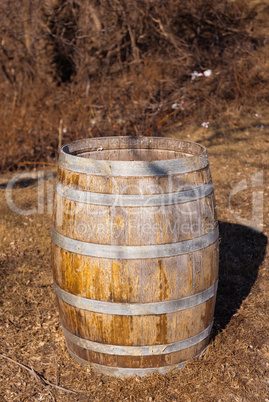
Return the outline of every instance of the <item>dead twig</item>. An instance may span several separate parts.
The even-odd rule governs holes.
[[[33,375],[36,380],[40,380],[43,385],[48,385],[63,391],[71,393],[76,394],[80,391],[76,391],[68,389],[52,383],[44,378],[44,377],[35,370],[34,369],[27,366],[18,362],[15,360],[1,353],[0,352],[0,357],[2,357],[11,362],[21,367],[26,370]]]
[[[58,152],[60,152],[60,149],[62,145],[63,128],[63,121],[64,120],[60,119],[59,126],[58,144]]]
[[[23,162],[19,162],[18,165],[35,165],[37,164],[42,165],[57,166],[57,163],[47,162],[36,162],[27,161]]]
[[[166,120],[171,116],[180,111],[180,110],[176,109],[178,110],[175,110],[167,115],[156,123],[154,124],[150,127],[144,132],[143,132],[142,136],[148,135],[148,134],[152,132],[153,129]]]

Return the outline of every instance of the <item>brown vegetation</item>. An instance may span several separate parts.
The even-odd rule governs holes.
[[[232,107],[246,114],[254,110],[257,103],[268,102],[267,86],[269,82],[268,65],[268,22],[269,10],[267,4],[242,0],[218,2],[214,0],[186,1],[152,1],[106,0],[87,2],[76,0],[49,0],[45,2],[25,0],[20,4],[17,0],[5,1],[0,4],[1,28],[0,63],[1,127],[0,131],[2,160],[2,171],[13,170],[27,162],[54,162],[58,141],[59,130],[63,132],[63,142],[90,136],[117,135],[156,135],[178,124],[183,130],[190,121],[200,125],[203,120],[230,120],[226,113]],[[212,75],[207,78],[191,80],[190,72],[212,69]],[[174,111],[171,107],[173,103],[185,106]],[[22,7],[23,13],[17,12]]]

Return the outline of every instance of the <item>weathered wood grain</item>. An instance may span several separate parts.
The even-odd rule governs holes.
[[[70,304],[58,295],[57,301],[63,329],[74,337],[73,341],[65,335],[69,351],[83,361],[109,367],[136,369],[172,366],[187,361],[203,351],[208,342],[210,326],[213,319],[216,294],[208,298],[173,312],[128,315],[95,311]],[[52,243],[52,263],[55,284],[70,295],[77,296],[76,300],[86,299],[100,302],[127,305],[171,302],[203,295],[216,284],[218,277],[218,240],[196,251],[169,257],[127,259],[96,257],[68,251]],[[78,164],[81,159],[84,167],[88,157],[99,162],[98,174],[88,174],[74,171],[65,163],[60,163],[56,181],[70,190],[102,194],[149,196],[182,192],[199,188],[212,183],[209,166],[192,169],[193,157],[206,156],[206,151],[200,145],[167,138],[111,137],[80,141],[70,144],[61,151],[77,156]],[[213,193],[181,203],[154,206],[142,205],[132,206],[116,205],[105,205],[69,199],[56,192],[54,204],[53,229],[62,236],[79,241],[99,245],[128,247],[159,246],[194,240],[211,233],[218,224]],[[130,175],[130,165],[128,175],[111,175],[106,161],[161,161],[178,159],[192,170],[186,173],[166,175],[157,170],[150,175],[136,177]],[[160,345],[176,345],[172,348],[180,348],[181,343],[185,348],[167,353],[148,354],[148,348]],[[121,354],[100,352],[98,344],[111,350],[117,346],[122,348]],[[128,355],[126,347],[142,347],[144,352],[140,355]],[[84,345],[83,340],[97,344],[96,350]],[[196,343],[190,347],[184,341],[193,339]]]

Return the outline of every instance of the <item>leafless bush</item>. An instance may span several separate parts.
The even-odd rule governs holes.
[[[89,2],[80,0],[22,0],[5,0],[0,5],[1,31],[0,64],[1,91],[5,99],[2,116],[6,122],[16,113],[17,118],[10,135],[24,143],[26,139],[32,139],[24,158],[37,160],[44,157],[35,151],[30,155],[38,141],[42,150],[44,141],[52,148],[56,148],[58,126],[61,119],[66,127],[65,140],[88,136],[134,133],[148,135],[153,131],[158,134],[158,122],[167,120],[167,116],[185,121],[194,117],[217,118],[229,102],[251,103],[249,92],[256,99],[266,98],[264,87],[269,79],[266,58],[262,58],[257,65],[257,52],[267,53],[268,45],[265,32],[266,4],[260,3],[251,8],[248,1],[240,0],[219,2],[215,0],[168,1],[154,0],[94,0]],[[190,80],[190,73],[194,70],[203,71],[211,68],[214,74],[206,80]],[[171,104],[183,102],[185,106],[184,111],[172,113]],[[10,154],[11,161],[17,145],[13,139],[14,150]],[[44,155],[53,157],[52,151],[43,151]],[[10,166],[7,158],[2,168]],[[3,132],[11,126],[3,124]]]

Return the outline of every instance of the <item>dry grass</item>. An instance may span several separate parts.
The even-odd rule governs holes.
[[[0,64],[0,94],[3,102],[0,111],[1,124],[0,133],[1,168],[2,172],[15,170],[26,162],[55,162],[60,121],[63,122],[63,142],[90,136],[117,135],[160,135],[176,125],[183,133],[189,123],[199,126],[204,121],[230,123],[230,110],[238,110],[241,116],[254,113],[258,104],[268,105],[269,70],[268,65],[268,3],[252,0],[240,0],[219,2],[215,0],[183,1],[136,1],[122,0],[113,2],[106,0],[89,2],[58,0],[50,0],[46,2],[23,0],[24,19],[17,12],[19,0],[5,1],[0,4],[1,29]],[[195,70],[202,71],[212,68],[212,77],[192,80],[189,74]],[[184,102],[184,109],[173,110],[171,104]]]

